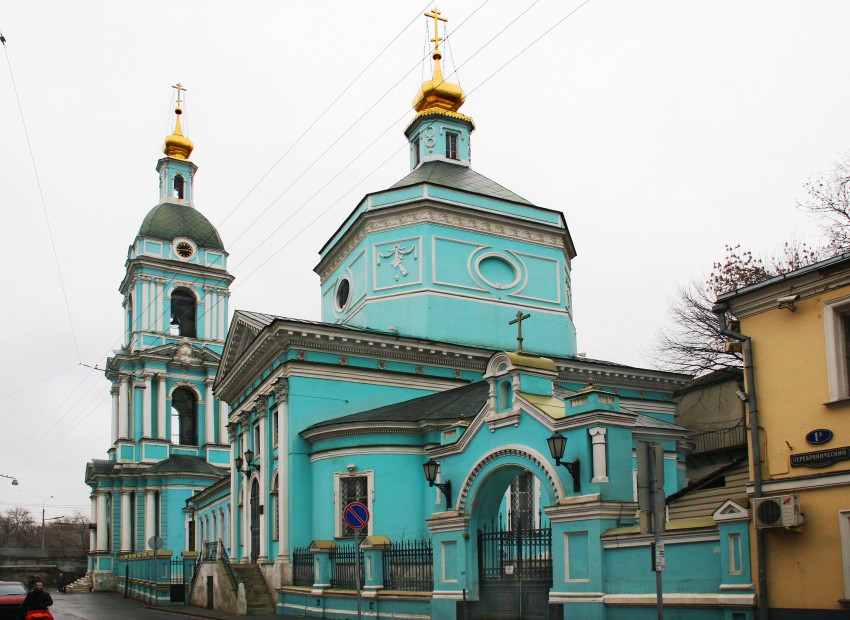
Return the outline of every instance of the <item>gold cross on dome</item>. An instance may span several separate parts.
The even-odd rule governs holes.
[[[439,42],[444,39],[439,37],[438,28],[438,21],[447,22],[447,19],[442,17],[440,11],[435,7],[432,12],[423,14],[427,17],[434,19],[434,38],[430,40],[435,43],[435,51],[439,51]]]
[[[517,336],[518,344],[518,353],[523,353],[522,346],[523,339],[522,334],[522,321],[529,318],[531,314],[524,314],[520,311],[518,311],[515,319],[509,321],[509,325],[517,324],[518,328],[518,338]]]
[[[177,102],[178,108],[182,102],[181,96],[181,92],[187,90],[186,88],[182,87],[182,84],[178,82],[177,84],[171,87],[177,90]]]

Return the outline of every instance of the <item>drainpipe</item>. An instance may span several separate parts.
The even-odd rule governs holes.
[[[744,370],[747,388],[747,403],[750,420],[750,442],[754,464],[753,471],[754,499],[762,498],[762,465],[757,403],[752,352],[752,342],[751,338],[729,328],[726,318],[729,304],[719,303],[712,308],[712,312],[716,315],[720,323],[721,334],[742,343],[744,356]],[[759,620],[768,620],[768,603],[766,573],[766,564],[765,539],[762,531],[756,527],[755,534],[757,565],[757,574],[759,598]]]

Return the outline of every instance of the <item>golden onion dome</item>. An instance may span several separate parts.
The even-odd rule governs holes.
[[[182,134],[181,125],[181,120],[182,110],[179,106],[174,110],[177,116],[174,133],[166,138],[163,150],[166,156],[177,159],[188,160],[193,150],[194,146],[193,142]]]
[[[413,102],[413,107],[416,112],[435,109],[450,112],[457,112],[465,100],[465,94],[459,85],[445,81],[442,74],[440,64],[441,54],[437,48],[433,56],[435,62],[433,78],[423,83]]]

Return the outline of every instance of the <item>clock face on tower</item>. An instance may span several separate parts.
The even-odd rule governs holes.
[[[183,259],[187,259],[191,258],[195,254],[195,250],[192,244],[187,241],[180,241],[175,244],[175,251],[179,257]]]

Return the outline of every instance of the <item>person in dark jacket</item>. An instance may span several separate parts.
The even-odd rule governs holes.
[[[58,592],[63,593],[65,592],[65,581],[64,574],[60,572],[57,579],[57,588]]]
[[[42,582],[38,581],[34,583],[34,587],[27,595],[22,604],[21,610],[23,614],[33,610],[45,610],[53,604],[52,596],[43,588]]]

